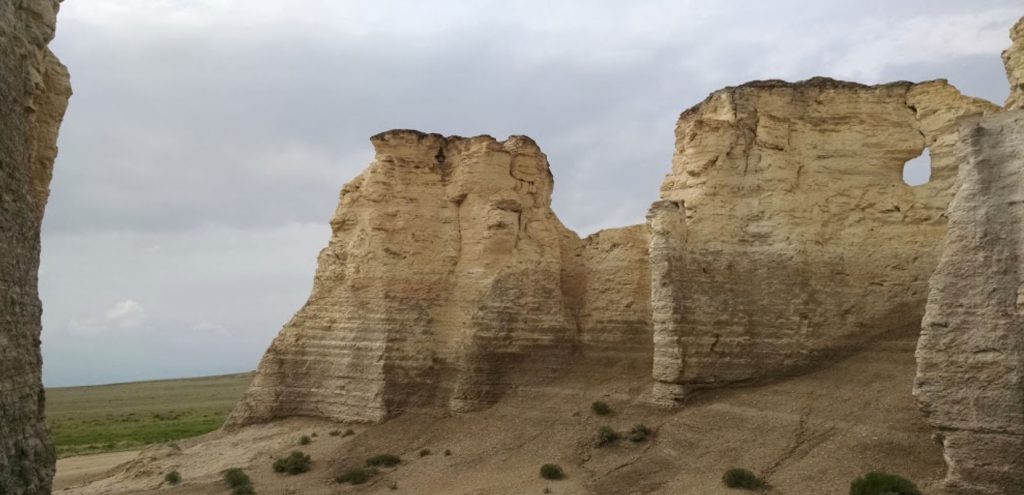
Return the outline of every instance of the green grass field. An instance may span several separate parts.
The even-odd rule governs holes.
[[[149,444],[171,441],[203,434],[219,428],[243,393],[253,377],[252,373],[208,377],[79,387],[50,388],[46,390],[47,419],[60,457],[83,454],[135,449]]]

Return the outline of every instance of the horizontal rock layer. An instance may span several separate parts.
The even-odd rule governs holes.
[[[44,396],[41,381],[40,333],[41,306],[37,290],[37,277],[40,249],[40,228],[56,151],[56,136],[70,93],[68,73],[46,46],[54,34],[56,15],[59,4],[56,0],[0,1],[0,120],[0,494],[49,494],[55,457],[43,419]]]

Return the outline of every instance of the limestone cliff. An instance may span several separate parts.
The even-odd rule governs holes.
[[[437,407],[460,411],[492,403],[519,377],[534,380],[552,376],[568,363],[580,358],[586,345],[604,349],[626,340],[635,348],[634,333],[647,331],[644,227],[606,233],[584,242],[560,223],[549,206],[553,183],[545,155],[531,139],[516,135],[501,143],[488,136],[465,138],[391,130],[371,138],[377,156],[369,168],[343,189],[339,206],[332,221],[333,237],[321,254],[309,301],[284,328],[261,361],[255,381],[229,421],[232,426],[283,416],[302,415],[349,421],[378,421],[410,408]],[[615,285],[605,283],[622,264],[639,265],[641,272]],[[594,261],[608,259],[608,265],[594,268]],[[599,304],[584,304],[587,293]],[[591,324],[591,331],[582,332],[583,323]]]
[[[1024,109],[1024,17],[1013,26],[1010,32],[1012,45],[1002,53],[1002,57],[1010,85],[1010,94],[1005,104],[1007,109]]]
[[[40,228],[56,151],[56,136],[70,93],[68,73],[46,46],[53,37],[59,1],[54,0],[0,1],[0,119],[0,449],[0,494],[49,494],[54,465],[54,455],[43,420],[44,397],[41,382],[40,329],[41,307],[37,291],[37,277],[40,249]]]
[[[676,148],[671,172],[663,183],[660,202],[650,209],[655,400],[668,403],[680,400],[692,389],[773,378],[806,368],[834,355],[851,351],[885,332],[915,332],[945,229],[945,208],[952,194],[957,163],[953,155],[957,118],[996,110],[990,103],[966,97],[944,81],[868,86],[819,78],[793,84],[776,81],[755,82],[719,91],[681,115],[676,130]],[[901,181],[903,164],[928,149],[932,165],[931,182],[914,188]]]
[[[935,426],[946,453],[948,484],[959,492],[995,494],[1024,493],[1024,298],[1024,277],[1021,272],[1024,250],[1024,111],[1013,111],[964,124],[959,145],[960,186],[949,208],[949,230],[941,260],[931,280],[927,307],[917,351],[918,371],[914,392],[928,421]]]

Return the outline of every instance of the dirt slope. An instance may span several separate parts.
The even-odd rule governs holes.
[[[226,494],[218,473],[229,467],[246,466],[259,494],[382,493],[507,494],[542,493],[546,487],[556,494],[608,494],[635,493],[711,494],[737,493],[722,486],[719,477],[729,467],[746,467],[766,476],[774,494],[846,493],[851,479],[870,470],[885,470],[913,478],[923,487],[943,475],[941,449],[931,440],[910,395],[914,369],[913,338],[883,342],[818,371],[753,388],[738,388],[709,392],[679,411],[667,411],[646,406],[643,394],[651,386],[647,378],[627,376],[600,383],[570,376],[553,383],[520,387],[494,408],[476,413],[434,416],[409,414],[380,425],[355,427],[355,436],[330,436],[330,430],[345,430],[348,426],[299,418],[249,427],[233,433],[215,433],[175,448],[154,447],[113,476],[59,494],[124,493]],[[384,470],[364,486],[338,485],[330,480],[347,467],[360,465],[367,456],[386,452],[400,455],[406,461],[397,468]],[[613,447],[595,448],[593,438],[602,424],[624,430],[643,422],[657,431],[652,441],[638,444],[623,441]],[[304,475],[286,476],[272,473],[272,459],[298,448],[313,456],[313,469]],[[568,475],[563,481],[548,481],[537,476],[540,464],[559,463]],[[179,487],[160,487],[164,472],[179,469],[185,481]],[[608,417],[595,416],[589,409],[593,400],[607,401],[616,413]],[[297,447],[299,436],[315,434],[311,445]],[[419,457],[422,448],[431,448],[431,455]]]

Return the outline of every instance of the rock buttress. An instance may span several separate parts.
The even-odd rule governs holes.
[[[810,367],[832,356],[857,349],[867,340],[902,332],[912,337],[922,316],[927,287],[945,231],[945,209],[953,192],[956,164],[953,151],[957,119],[996,110],[993,104],[965,97],[944,81],[869,86],[820,78],[797,83],[762,81],[722,90],[682,114],[676,130],[676,146],[672,170],[662,185],[661,200],[651,209],[651,273],[654,332],[654,401],[672,405],[693,389],[770,379]],[[928,149],[932,163],[931,182],[912,188],[902,182],[902,166]]]
[[[40,249],[40,228],[56,151],[56,136],[71,92],[68,73],[46,46],[53,37],[59,2],[44,0],[0,2],[0,100],[0,448],[0,494],[49,494],[55,458],[44,422],[44,394],[41,382],[41,358],[40,351],[41,305],[36,288]]]
[[[948,232],[942,256],[930,281],[930,289],[917,352],[918,370],[914,391],[922,410],[944,448],[947,465],[947,485],[957,493],[1009,494],[1024,493],[1024,272],[1024,109],[990,116],[963,125],[959,145],[959,188],[949,207]]]
[[[343,189],[339,206],[332,221],[333,237],[319,257],[313,291],[307,303],[283,329],[263,358],[254,382],[229,421],[230,426],[295,415],[320,417],[342,421],[380,421],[410,408],[436,407],[454,411],[470,410],[493,403],[513,383],[527,383],[565,372],[586,356],[584,341],[601,342],[595,332],[613,332],[604,340],[619,341],[645,319],[645,280],[606,290],[626,315],[585,303],[589,277],[602,277],[624,262],[645,267],[643,226],[628,232],[601,235],[616,242],[582,241],[560,223],[549,206],[553,184],[546,157],[531,139],[515,135],[502,143],[488,136],[461,138],[407,131],[390,131],[371,138],[377,155],[370,167]],[[582,339],[582,321],[594,322],[589,339]],[[609,267],[594,266],[608,259]]]
[[[1024,18],[1022,18],[1011,28],[1010,35],[1012,42],[1011,46],[1002,53],[1002,57],[1010,85],[1010,93],[1004,107],[1008,109],[1024,109]]]

